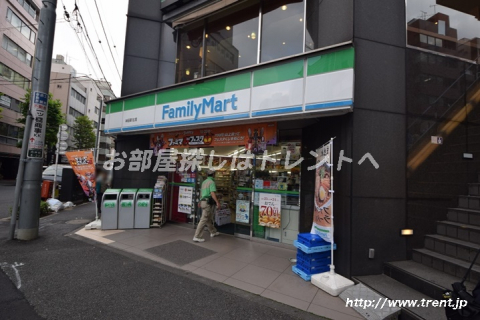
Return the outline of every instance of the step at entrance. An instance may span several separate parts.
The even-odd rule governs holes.
[[[480,173],[477,182],[468,184],[468,195],[459,195],[457,208],[448,208],[446,221],[436,221],[436,234],[426,235],[424,239],[424,248],[414,249],[412,253],[412,260],[404,261],[389,262],[384,264],[384,274],[376,276],[357,277],[356,279],[385,296],[392,299],[417,299],[413,297],[425,296],[429,299],[442,300],[443,291],[452,290],[452,284],[461,281],[480,248]],[[416,310],[408,309],[406,313],[402,312],[402,318],[416,317],[427,319],[445,319],[444,308],[436,308],[425,310],[416,308]],[[465,284],[470,294],[480,280],[480,256],[472,269]]]

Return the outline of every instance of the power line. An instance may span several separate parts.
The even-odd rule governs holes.
[[[81,13],[78,7],[78,5],[76,8],[78,11],[80,18],[82,21],[85,31],[85,36],[94,56],[94,57],[96,60],[100,70],[104,78],[109,85],[110,89],[113,91],[110,84],[107,80],[100,63],[97,55],[95,51],[92,43],[88,33],[87,28]]]
[[[120,74],[114,57],[111,48],[103,23],[103,22],[96,0],[94,0],[94,1],[100,20],[103,31],[106,38],[107,44],[110,52],[116,69],[120,79],[122,82],[122,78]]]

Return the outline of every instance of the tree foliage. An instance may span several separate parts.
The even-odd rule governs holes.
[[[75,119],[75,123],[73,127],[74,130],[73,137],[74,142],[77,149],[87,149],[95,147],[95,142],[96,136],[93,130],[94,130],[93,122],[86,116],[80,116]]]
[[[62,113],[61,104],[60,100],[54,100],[53,95],[49,93],[46,130],[45,143],[45,147],[51,147],[55,145],[57,141],[57,137],[58,129],[60,124],[65,123],[65,119]],[[17,120],[18,123],[25,125],[26,121],[26,117],[29,109],[31,92],[32,91],[28,90],[24,98],[24,102],[21,103],[20,106],[22,117]],[[23,136],[24,132],[23,126],[20,130],[20,135],[18,136]]]

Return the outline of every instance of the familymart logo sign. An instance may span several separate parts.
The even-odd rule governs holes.
[[[225,114],[233,113],[238,110],[238,96],[234,93],[228,98],[222,98],[213,96],[199,99],[197,100],[188,100],[185,105],[177,106],[172,106],[168,104],[162,107],[162,120],[170,120],[194,117],[194,121],[201,117],[206,115]]]

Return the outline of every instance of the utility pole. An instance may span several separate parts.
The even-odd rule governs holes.
[[[20,206],[20,212],[18,224],[17,239],[22,240],[32,240],[38,238],[41,191],[41,182],[46,124],[48,107],[48,99],[51,65],[55,28],[57,0],[42,0],[43,6],[40,12],[37,42],[35,50],[35,61],[32,76],[32,85],[29,111],[32,117],[32,123],[31,128],[26,127],[24,135],[28,137],[28,143],[22,144],[22,156],[25,153],[23,149],[26,148],[27,159],[25,165],[23,180],[21,185]],[[24,164],[20,162],[20,167]]]
[[[99,164],[98,163],[99,152],[100,138],[100,132],[102,116],[103,106],[103,96],[100,100],[100,106],[99,110],[97,126],[96,133],[96,137],[94,153],[94,157],[95,165]]]

